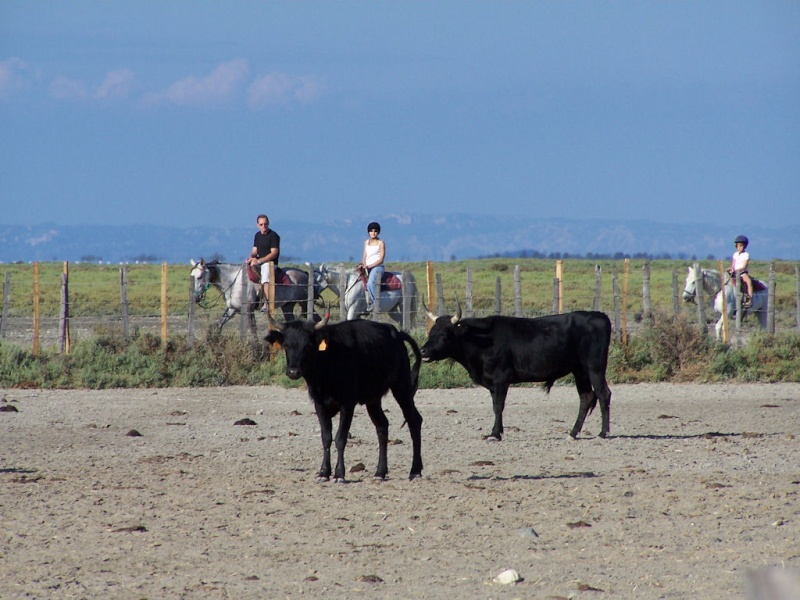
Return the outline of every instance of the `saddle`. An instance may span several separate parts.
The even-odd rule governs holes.
[[[393,291],[402,289],[402,282],[396,273],[385,271],[383,274],[381,279],[380,292]],[[361,282],[365,289],[368,281],[367,268],[359,268],[358,271]]]
[[[292,285],[293,283],[285,272],[279,267],[275,267],[274,271],[275,277],[275,285]],[[256,267],[250,265],[247,271],[248,278],[254,283],[259,284],[261,283],[260,272]]]

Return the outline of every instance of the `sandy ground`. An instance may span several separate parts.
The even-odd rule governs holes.
[[[566,436],[577,414],[577,395],[572,387],[557,386],[548,397],[539,387],[513,389],[506,410],[506,438],[498,444],[482,441],[493,420],[486,390],[419,391],[416,402],[423,416],[424,478],[409,482],[410,441],[392,397],[383,402],[391,422],[388,481],[373,480],[378,444],[365,409],[358,409],[347,450],[348,484],[315,483],[321,457],[317,420],[305,391],[266,387],[92,391],[0,390],[0,406],[17,408],[0,412],[0,598],[281,598],[298,596],[340,598],[745,598],[751,572],[773,565],[790,568],[776,575],[795,577],[800,561],[800,385],[645,385],[613,386],[611,438],[598,439],[600,412],[591,415],[578,441]],[[516,569],[522,580],[511,585],[493,581],[507,569]],[[248,417],[255,425],[235,425]]]

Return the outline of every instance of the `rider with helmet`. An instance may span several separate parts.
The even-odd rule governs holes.
[[[746,249],[749,242],[748,238],[744,235],[740,235],[735,238],[734,242],[736,250],[733,255],[731,268],[730,270],[731,274],[738,274],[745,283],[747,287],[747,292],[742,304],[743,308],[750,308],[752,304],[753,288],[752,280],[748,272],[748,267],[750,256]]]
[[[381,228],[379,223],[375,222],[368,223],[367,229],[369,238],[365,241],[362,261],[359,267],[366,269],[368,276],[366,300],[367,304],[367,311],[371,312],[376,304],[379,294],[381,280],[385,270],[384,262],[385,256],[385,246],[384,241],[379,238]]]

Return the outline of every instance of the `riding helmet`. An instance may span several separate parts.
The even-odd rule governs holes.
[[[739,235],[734,239],[734,244],[743,243],[745,247],[746,248],[749,243],[749,241],[747,237],[743,235]]]
[[[376,230],[379,234],[381,231],[381,227],[379,223],[375,222],[370,222],[368,226],[367,227],[367,231]]]

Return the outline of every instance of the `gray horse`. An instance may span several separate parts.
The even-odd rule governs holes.
[[[259,303],[261,285],[252,282],[246,275],[243,264],[221,263],[217,261],[206,262],[202,257],[199,261],[191,261],[192,268],[191,273],[195,280],[194,297],[196,302],[207,308],[214,306],[205,302],[206,291],[213,286],[219,290],[225,303],[226,308],[219,322],[219,328],[223,326],[236,314],[241,312],[244,300],[249,327],[255,336],[256,332],[255,312]],[[295,305],[299,305],[302,319],[307,321],[308,285],[308,273],[302,269],[292,268],[282,268],[275,286],[275,306],[283,311],[285,321],[295,320],[294,309]],[[325,284],[319,270],[314,269],[314,298],[318,298]],[[242,277],[246,278],[246,285],[242,299]],[[313,318],[319,318],[314,313]]]
[[[348,320],[353,320],[367,313],[365,280],[356,269],[350,269],[344,272],[344,280],[340,282],[341,276],[337,270],[329,270],[323,265],[320,269],[321,279],[320,284],[322,289],[326,287],[339,297],[344,305]],[[402,326],[403,320],[403,291],[401,286],[404,282],[403,274],[398,272],[386,272],[383,281],[393,281],[395,285],[389,285],[382,283],[377,304],[378,312],[386,313],[395,321]],[[415,280],[412,274],[408,272],[405,284],[410,296],[410,316],[411,322],[408,327],[412,327],[417,311],[417,290]]]

